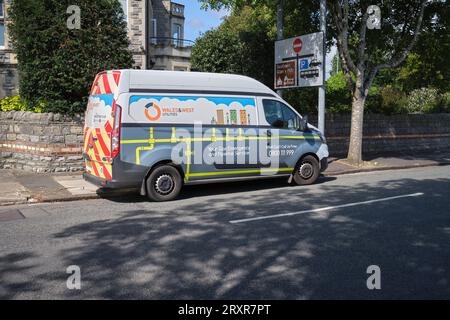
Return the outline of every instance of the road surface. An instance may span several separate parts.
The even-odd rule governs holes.
[[[181,199],[170,203],[150,203],[138,195],[110,200],[106,199],[16,206],[0,208],[0,299],[44,299],[113,298],[136,299],[375,299],[450,298],[450,166],[435,167],[345,175],[333,178],[322,177],[317,185],[302,187],[288,187],[283,180],[275,180],[187,187]],[[81,272],[81,290],[67,289],[67,267],[77,265]],[[367,285],[367,268],[373,265],[380,267],[380,289],[368,290]]]

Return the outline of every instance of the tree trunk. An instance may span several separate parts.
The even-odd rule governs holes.
[[[364,91],[362,87],[357,85],[354,91],[353,95],[352,106],[351,127],[350,140],[348,154],[347,159],[350,163],[358,166],[362,165],[362,148],[363,126],[364,106],[366,98]]]

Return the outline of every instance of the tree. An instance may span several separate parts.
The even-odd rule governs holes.
[[[264,6],[253,8],[246,6],[228,16],[218,28],[208,31],[201,37],[197,41],[192,51],[192,67],[198,70],[207,72],[230,73],[243,74],[259,80],[269,86],[273,86],[273,69],[275,30],[275,22],[273,18],[273,12],[268,8]]]
[[[191,60],[193,66],[196,70],[212,72],[234,73],[246,75],[256,79],[273,88],[274,84],[274,42],[277,36],[277,19],[276,15],[277,1],[267,0],[254,1],[250,0],[236,1],[201,1],[207,8],[219,9],[224,6],[231,9],[231,15],[227,17],[219,27],[206,33],[198,39],[193,49]],[[314,13],[319,7],[317,2],[307,2],[300,7],[297,0],[283,0],[284,6],[284,26],[285,34],[294,35],[310,33],[316,31],[319,23],[318,18]],[[302,114],[317,112],[317,88],[303,88],[301,89],[288,89],[283,91],[283,97],[287,101]]]
[[[45,105],[44,111],[50,112],[75,113],[84,111],[89,91],[95,76],[100,71],[119,68],[127,68],[132,66],[132,55],[128,49],[129,43],[122,9],[118,0],[81,0],[75,1],[81,10],[81,29],[69,29],[66,24],[70,14],[66,13],[68,6],[74,3],[69,0],[13,0],[9,12],[12,21],[9,27],[12,44],[19,62],[20,95],[31,103],[36,104],[43,101]]]
[[[447,60],[450,50],[450,1],[435,1],[430,4],[425,12],[423,28],[416,45],[408,56],[404,64],[395,71],[394,80],[403,90],[407,92],[427,86],[433,87],[438,89],[442,92],[449,91],[450,85],[450,65]]]
[[[333,22],[332,26],[342,64],[342,69],[346,77],[347,82],[352,94],[352,109],[350,143],[347,158],[349,162],[358,165],[362,165],[362,144],[364,107],[369,91],[378,72],[384,69],[397,67],[404,61],[416,42],[421,31],[424,14],[427,4],[427,0],[414,1],[408,0],[386,0],[378,5],[381,10],[382,23],[381,30],[374,29],[368,31],[367,22],[371,19],[369,6],[376,4],[376,1],[370,0],[351,1],[347,0],[328,0]]]
[[[336,40],[342,68],[347,83],[352,95],[352,120],[348,160],[357,165],[362,164],[362,140],[364,107],[371,87],[378,73],[397,67],[404,61],[415,44],[423,28],[424,16],[427,23],[425,26],[429,26],[432,17],[442,21],[441,15],[436,16],[435,6],[440,7],[443,14],[449,14],[448,6],[445,1],[409,0],[359,0],[355,1],[343,0],[327,0],[329,9],[330,22],[327,42]],[[257,5],[263,3],[270,7],[276,6],[281,0],[200,0],[205,7],[216,9],[227,7],[235,10],[244,5]],[[305,1],[283,0],[285,6],[289,6],[288,14],[295,8],[311,8],[296,13],[296,19],[306,16],[311,22],[316,22],[319,14],[318,0],[312,1]],[[368,10],[371,5],[377,5],[381,10],[382,26],[381,30],[368,30],[367,23],[373,17]],[[444,40],[448,32],[441,28]],[[390,77],[388,73],[382,72],[386,79]],[[313,31],[317,31],[317,26],[313,23]],[[284,21],[290,21],[285,16]]]
[[[220,26],[217,28],[209,30],[198,39],[192,49],[191,61],[192,69],[204,72],[227,73],[242,73],[242,65],[239,53],[242,52],[242,44],[237,36],[237,35],[231,33],[225,28]]]

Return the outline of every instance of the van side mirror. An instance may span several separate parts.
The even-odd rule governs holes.
[[[304,116],[300,119],[299,126],[299,131],[306,131],[308,128],[308,116],[306,115]]]

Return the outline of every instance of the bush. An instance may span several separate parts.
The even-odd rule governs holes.
[[[98,72],[111,69],[128,68],[132,66],[132,55],[128,48],[129,44],[126,25],[121,6],[118,0],[79,0],[75,2],[81,8],[81,29],[68,29],[66,22],[70,15],[66,13],[68,6],[74,4],[72,0],[16,0],[11,2],[9,13],[10,18],[9,33],[13,47],[17,55],[18,62],[20,95],[32,105],[38,105],[40,101],[45,101],[44,112],[76,113],[84,111],[91,86],[95,76]]]
[[[379,90],[379,101],[378,112],[385,114],[396,114],[404,112],[404,107],[407,102],[406,94],[400,90],[390,85],[386,85]]]
[[[327,80],[326,85],[326,104],[327,112],[332,113],[347,113],[351,112],[352,105],[352,101],[351,94],[347,85],[347,82],[342,71],[333,75]]]
[[[293,107],[302,115],[313,115],[317,114],[318,108],[318,99],[317,88],[294,88],[292,89],[286,89],[282,91],[282,95],[283,99],[289,103]]]
[[[439,103],[439,112],[450,112],[450,92],[445,92],[440,96]]]
[[[437,111],[439,104],[439,97],[438,90],[433,88],[422,88],[411,91],[407,99],[407,104],[406,102],[405,108],[408,113],[428,113]]]
[[[22,99],[18,96],[14,96],[10,97],[7,97],[1,100],[0,101],[0,110],[4,112],[15,111],[32,111],[37,113],[41,113],[45,107],[45,103],[41,102],[34,106],[30,106],[30,103]]]

